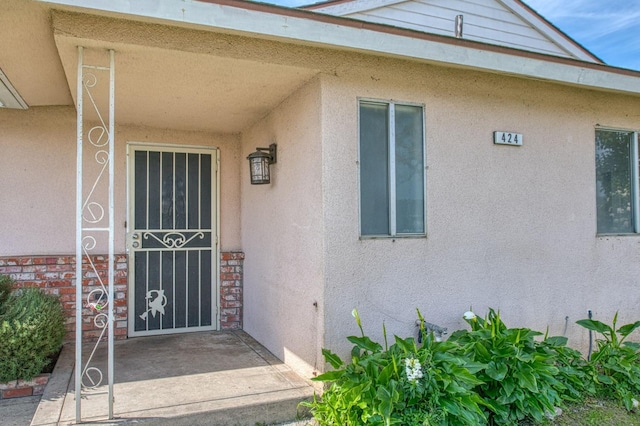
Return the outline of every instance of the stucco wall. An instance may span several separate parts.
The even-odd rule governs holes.
[[[75,110],[70,107],[37,107],[24,111],[0,109],[0,180],[2,184],[0,208],[0,256],[24,255],[75,254],[75,220],[76,122]],[[115,190],[116,253],[124,253],[126,209],[126,143],[131,141],[219,147],[221,154],[221,251],[240,250],[240,201],[239,166],[240,145],[238,136],[132,126],[116,126]]]
[[[360,312],[367,332],[381,340],[383,320],[390,335],[408,336],[415,333],[416,308],[420,309],[427,321],[448,327],[450,332],[466,326],[460,316],[471,306],[481,316],[491,307],[501,310],[508,326],[525,326],[559,335],[566,332],[573,346],[585,348],[588,334],[574,323],[592,309],[595,317],[609,322],[617,309],[623,322],[640,318],[640,236],[596,237],[595,156],[594,127],[598,125],[640,129],[640,99],[494,75],[387,60],[360,63],[335,75],[323,77],[323,184],[325,188],[325,346],[347,356],[350,345],[344,337],[360,333],[350,313],[355,306]],[[427,171],[427,238],[359,239],[357,97],[377,98],[425,104]],[[511,131],[524,134],[524,146],[518,147],[493,145],[493,131]]]
[[[317,364],[323,365],[320,350],[323,333],[322,319],[323,311],[322,297],[323,285],[323,239],[321,170],[320,81],[314,80],[295,92],[267,116],[242,134],[242,247],[246,254],[244,266],[244,329],[281,359],[309,378]],[[248,163],[244,158],[258,147],[266,147],[271,143],[277,143],[277,163],[271,166],[272,176],[270,185],[250,185]]]

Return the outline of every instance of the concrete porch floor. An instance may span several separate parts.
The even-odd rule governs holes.
[[[140,423],[163,425],[241,425],[272,424],[295,420],[301,413],[297,406],[300,401],[312,398],[314,389],[309,382],[300,377],[242,330],[230,332],[204,332],[133,338],[115,342],[114,393],[114,420],[108,420],[107,388],[103,385],[82,399],[82,423],[117,424]],[[75,424],[74,363],[76,354],[72,345],[65,346],[32,421],[31,426]],[[102,343],[92,362],[106,374],[106,343]],[[83,348],[83,358],[89,354],[93,347]]]

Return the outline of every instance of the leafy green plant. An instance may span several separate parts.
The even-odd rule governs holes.
[[[487,423],[481,406],[482,401],[472,389],[482,383],[474,374],[486,365],[471,362],[462,355],[454,343],[436,342],[432,334],[426,333],[423,320],[419,313],[424,344],[419,347],[413,338],[403,339],[395,335],[395,342],[389,347],[384,326],[385,348],[365,335],[358,313],[355,309],[353,313],[362,336],[348,336],[348,340],[354,344],[351,354],[352,362],[346,365],[338,356],[327,349],[323,349],[324,358],[335,369],[318,376],[314,380],[331,383],[320,398],[316,397],[308,405],[319,425],[359,425],[363,424],[380,425],[475,425]]]
[[[596,340],[598,348],[591,356],[590,363],[597,373],[595,382],[600,395],[613,397],[622,402],[627,410],[631,410],[637,407],[640,390],[640,343],[625,341],[633,331],[640,327],[640,320],[617,328],[618,313],[616,312],[611,326],[596,320],[588,319],[576,321],[579,325],[601,334],[605,338]]]
[[[476,389],[489,409],[487,413],[490,424],[511,425],[528,418],[538,422],[543,420],[546,413],[554,413],[555,407],[562,404],[562,395],[567,393],[567,388],[558,378],[561,369],[557,366],[557,346],[561,346],[561,340],[549,341],[543,346],[533,338],[543,334],[526,328],[508,328],[501,319],[499,312],[491,309],[483,320],[471,312],[465,313],[464,318],[471,327],[471,331],[463,330],[455,331],[448,340],[461,346],[464,354],[477,363],[486,364],[487,368],[478,371],[477,376],[482,382]]]
[[[564,401],[581,402],[586,396],[595,395],[595,370],[582,355],[579,351],[567,346],[568,338],[561,336],[547,337],[546,335],[544,340],[536,343],[536,348],[538,352],[542,352],[551,356],[551,359],[555,359],[554,365],[558,368],[558,374],[556,377],[565,387],[558,389],[561,397]]]
[[[56,352],[61,346],[65,332],[63,311],[57,297],[45,294],[41,289],[31,288],[12,292],[5,303],[5,311],[0,318],[0,383],[18,379],[28,380],[41,372],[48,362],[47,357]]]
[[[13,281],[9,276],[5,275],[0,275],[0,315],[4,314],[6,303],[10,295],[13,290]]]

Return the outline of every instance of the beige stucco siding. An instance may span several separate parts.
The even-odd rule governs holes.
[[[75,254],[76,120],[75,110],[71,107],[37,107],[24,111],[0,109],[0,176],[2,184],[2,202],[0,206],[0,256]],[[126,144],[131,141],[196,146],[219,147],[221,156],[220,166],[221,192],[220,211],[221,229],[221,250],[240,250],[239,139],[237,135],[221,135],[205,132],[178,131],[128,125],[116,126],[115,175],[115,215],[116,233],[115,250],[119,253],[125,252],[126,189]]]
[[[269,114],[242,134],[242,158],[258,148],[277,142],[277,163],[271,166],[272,176],[271,185],[249,185],[248,160],[242,159],[242,247],[245,252],[244,329],[280,358],[309,378],[318,364],[324,365],[319,353],[323,337],[323,309],[322,298],[324,286],[323,267],[323,196],[321,167],[322,161],[320,118],[320,82],[313,80],[295,92]]]
[[[47,254],[63,253],[68,254],[75,252],[74,221],[75,197],[75,113],[72,107],[40,107],[25,111],[0,109],[0,180],[2,187],[0,201],[0,255]]]
[[[460,316],[471,307],[483,316],[489,306],[501,310],[508,325],[525,326],[556,334],[567,333],[573,346],[585,347],[587,335],[574,323],[591,309],[597,318],[609,321],[617,309],[625,320],[635,320],[640,313],[640,236],[596,238],[594,131],[596,124],[633,129],[640,128],[639,99],[493,75],[399,62],[380,63],[376,61],[337,75],[323,78],[323,153],[323,175],[325,190],[325,346],[347,355],[350,346],[344,336],[359,333],[350,311],[358,307],[367,332],[381,340],[383,321],[389,333],[404,336],[415,334],[416,307],[420,309],[427,321],[448,327],[450,331],[466,326]],[[426,120],[427,188],[427,238],[359,239],[358,144],[358,97],[424,103]],[[524,134],[523,147],[493,145],[493,131],[510,131]]]

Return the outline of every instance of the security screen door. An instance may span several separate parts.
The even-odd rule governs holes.
[[[217,329],[217,269],[217,199],[216,171],[218,160],[218,151],[214,149],[197,149],[136,144],[131,143],[128,148],[129,180],[129,209],[127,243],[130,263],[129,276],[129,335],[134,336]]]

